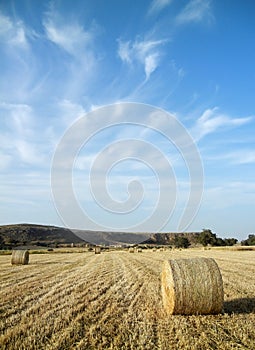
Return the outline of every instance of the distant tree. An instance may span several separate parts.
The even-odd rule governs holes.
[[[241,244],[242,245],[244,246],[255,245],[255,234],[249,234],[247,239],[242,241]]]
[[[189,242],[188,238],[182,236],[176,235],[174,240],[174,244],[176,248],[188,248],[190,246],[190,242]]]
[[[216,245],[217,241],[216,234],[212,233],[213,232],[209,229],[203,229],[201,233],[199,235],[198,239],[199,243],[201,243],[204,247],[208,245],[209,244],[213,246],[214,245]]]
[[[221,238],[219,238],[217,237],[214,245],[219,246],[225,246],[226,245],[225,240],[224,240]]]
[[[237,239],[233,238],[226,238],[225,237],[224,242],[226,246],[231,246],[235,245],[238,241]]]

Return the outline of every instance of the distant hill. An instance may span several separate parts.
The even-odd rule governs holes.
[[[44,246],[55,246],[61,244],[68,244],[72,243],[77,244],[111,245],[124,245],[135,244],[158,245],[173,245],[176,236],[183,236],[187,238],[192,246],[197,243],[198,232],[182,233],[137,233],[115,232],[96,231],[69,229],[61,227],[30,224],[16,224],[14,225],[6,225],[0,226],[0,245],[7,247],[13,247],[21,245]]]
[[[95,231],[77,230],[73,230],[74,234],[75,233],[81,238],[85,240],[94,244],[101,245],[110,245],[137,244],[149,239],[151,235],[150,233],[135,233],[117,232]]]
[[[6,225],[0,226],[0,243],[2,240],[2,245],[10,247],[20,245],[52,246],[57,244],[78,243],[85,242],[77,236],[69,229],[60,227],[40,225],[30,224],[16,224],[14,225]]]

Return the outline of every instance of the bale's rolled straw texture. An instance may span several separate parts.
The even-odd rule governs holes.
[[[162,293],[164,308],[170,314],[194,315],[199,314],[216,314],[221,312],[223,307],[223,301],[224,295],[222,277],[217,264],[213,258],[193,258],[191,259],[176,259],[164,261],[162,273]]]
[[[95,254],[101,254],[101,247],[96,246],[95,249]]]
[[[29,254],[28,250],[13,250],[12,253],[11,264],[14,265],[27,265],[29,262]]]

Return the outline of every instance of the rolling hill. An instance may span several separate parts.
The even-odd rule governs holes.
[[[96,231],[71,229],[60,227],[43,225],[29,224],[15,224],[13,225],[6,225],[0,226],[0,245],[6,247],[13,247],[21,245],[25,245],[46,246],[50,247],[62,244],[81,244],[104,245],[108,246],[113,245],[126,245],[135,244],[158,245],[174,244],[175,236],[183,236],[187,238],[191,244],[195,244],[199,233],[195,232],[179,233],[138,233],[116,232]]]

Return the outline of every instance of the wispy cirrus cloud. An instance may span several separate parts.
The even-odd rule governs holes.
[[[162,54],[160,47],[167,41],[163,39],[161,40],[147,40],[123,41],[119,40],[118,53],[119,56],[123,62],[132,65],[136,63],[143,65],[146,80],[148,80],[153,72],[156,70],[159,65]]]
[[[0,102],[0,115],[2,116],[2,120],[7,128],[12,131],[17,135],[30,137],[33,133],[32,128],[33,128],[34,120],[32,114],[32,107],[27,104],[19,104]]]
[[[215,207],[215,203],[217,203],[217,207],[216,210],[220,210],[229,207],[233,207],[233,203],[237,202],[239,206],[242,205],[254,205],[255,182],[233,181],[228,180],[221,183],[217,185],[211,186],[205,189],[204,194],[204,203],[205,207],[210,209]],[[223,199],[222,193],[225,194]],[[237,217],[238,221],[241,217]]]
[[[46,35],[49,40],[72,56],[77,58],[81,58],[80,55],[86,53],[86,57],[91,54],[93,42],[95,35],[95,26],[91,26],[87,31],[77,20],[75,21],[71,19],[64,18],[55,10],[52,9],[46,13],[43,22],[44,27]]]
[[[29,26],[30,25],[17,16],[13,17],[6,16],[0,12],[0,52],[2,71],[1,69],[0,91],[1,101],[14,101],[20,104],[27,101],[32,98],[33,90],[38,87],[38,73],[41,73],[41,67],[44,66],[40,62],[42,56],[37,56],[34,46],[40,41],[40,38],[34,29]],[[42,81],[41,76],[39,80]]]
[[[62,83],[57,90],[62,92],[58,95],[60,99],[78,100],[81,95],[89,95],[94,81],[98,79],[99,63],[99,59],[100,53],[95,42],[98,32],[98,25],[93,21],[86,24],[79,22],[78,17],[68,16],[63,17],[60,9],[56,9],[53,5],[50,10],[44,14],[42,22],[46,36],[54,50],[50,50],[50,52],[54,52],[58,59],[61,57],[61,64],[56,67],[55,71],[60,70],[58,74],[62,74],[62,81],[65,81],[64,86]],[[57,85],[57,80],[50,82]],[[53,66],[55,61],[50,57]]]
[[[214,108],[212,109],[208,109],[200,116],[196,122],[194,127],[190,131],[195,140],[198,141],[208,134],[212,133],[221,128],[226,127],[236,127],[244,125],[248,123],[255,118],[251,116],[240,118],[233,118],[225,114],[219,112],[218,108]]]
[[[196,23],[204,21],[210,22],[213,18],[211,6],[211,0],[190,0],[177,16],[176,19],[177,24],[184,24],[194,22]]]
[[[172,0],[153,0],[150,5],[149,9],[148,10],[148,14],[149,16],[158,14],[160,12],[169,5],[171,4]]]
[[[44,132],[47,132],[47,127],[43,133],[40,129],[40,125],[37,125],[34,115],[34,112],[32,107],[26,104],[22,104],[0,103],[0,116],[2,123],[1,139],[0,143],[2,151],[5,153],[6,157],[3,158],[4,163],[6,168],[12,164],[15,167],[21,164],[26,165],[33,165],[40,166],[45,164],[45,160],[50,155],[48,154],[49,144],[43,143],[44,136]]]
[[[28,44],[26,32],[26,28],[23,22],[19,20],[17,21],[12,20],[8,17],[4,15],[0,12],[0,42],[9,46],[14,47],[25,49],[28,47]]]
[[[255,163],[255,151],[250,149],[244,149],[240,150],[237,150],[227,153],[222,154],[222,153],[210,156],[206,156],[206,160],[207,159],[211,161],[226,161],[233,165],[251,164]]]
[[[86,112],[82,105],[75,103],[70,100],[66,99],[62,99],[58,104],[59,111],[60,115],[60,118],[59,118],[63,123],[66,127],[66,125],[70,126],[70,124],[74,122],[76,119],[81,117],[85,115]]]

